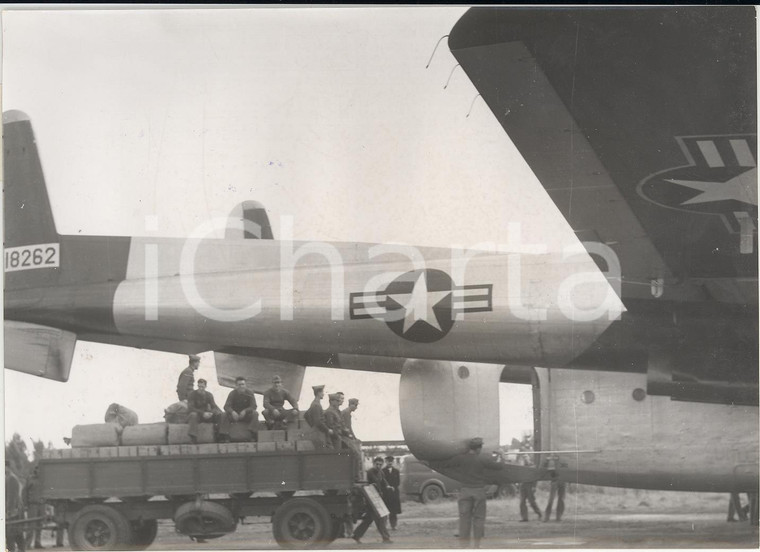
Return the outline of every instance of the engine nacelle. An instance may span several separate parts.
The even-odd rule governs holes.
[[[405,440],[411,452],[420,460],[443,460],[466,451],[468,441],[475,436],[484,439],[484,454],[498,448],[500,435],[499,418],[499,379],[503,367],[498,365],[410,359],[404,363],[401,375],[399,397],[401,422]]]

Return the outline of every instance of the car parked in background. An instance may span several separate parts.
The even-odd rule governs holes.
[[[401,485],[400,483],[401,496],[427,503],[436,502],[448,496],[456,495],[462,486],[461,482],[436,472],[411,454],[399,458]],[[487,488],[488,497],[492,498],[500,496],[512,496],[515,492],[514,485],[492,485]]]

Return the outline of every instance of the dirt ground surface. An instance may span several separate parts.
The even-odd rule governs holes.
[[[518,498],[512,497],[489,501],[485,538],[481,544],[483,548],[535,549],[574,548],[759,548],[758,528],[746,522],[727,523],[726,518],[728,496],[723,494],[654,492],[608,489],[602,492],[583,492],[568,495],[562,521],[541,522],[533,511],[529,522],[519,522]],[[459,548],[459,542],[455,536],[458,526],[456,499],[449,499],[440,503],[425,505],[409,501],[403,503],[404,513],[400,515],[398,529],[391,534],[394,543],[384,546],[375,528],[371,526],[359,545],[350,538],[341,538],[330,544],[329,549],[431,549]],[[272,535],[269,518],[247,518],[235,533],[204,543],[193,542],[188,537],[176,533],[170,520],[159,521],[158,537],[149,550],[259,550],[279,548]],[[45,531],[42,544],[50,548],[54,542],[49,531]],[[543,507],[542,496],[539,492],[539,504]]]

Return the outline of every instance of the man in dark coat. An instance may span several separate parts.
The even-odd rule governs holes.
[[[197,443],[197,432],[199,423],[211,423],[218,424],[221,417],[222,412],[217,406],[211,393],[205,390],[207,383],[205,379],[198,379],[198,388],[190,393],[188,397],[188,409],[189,413],[188,420],[189,428],[188,433],[193,443]]]
[[[390,513],[389,520],[392,530],[396,530],[398,514],[402,513],[400,499],[400,471],[394,467],[394,456],[386,456],[385,459],[386,464],[382,471],[388,486],[383,496],[384,501]]]
[[[298,412],[298,405],[296,400],[282,384],[282,380],[279,375],[275,375],[272,380],[273,386],[263,393],[263,404],[264,408],[262,413],[267,425],[267,429],[275,429],[281,426],[282,422],[294,419]],[[293,407],[292,410],[283,408],[286,400]]]
[[[229,440],[230,427],[232,422],[248,422],[248,429],[252,437],[256,435],[258,428],[258,414],[256,410],[257,406],[256,400],[253,392],[247,388],[245,377],[236,377],[236,387],[229,393],[223,409],[224,413],[222,414],[219,432],[221,442]]]
[[[194,385],[194,372],[198,369],[200,361],[200,357],[196,355],[189,355],[189,364],[180,374],[177,385],[177,389],[176,389],[179,401],[187,401],[189,394],[193,391]]]
[[[356,528],[352,537],[357,543],[361,543],[361,538],[365,533],[370,524],[374,521],[375,525],[383,540],[383,544],[388,544],[392,543],[385,522],[385,517],[380,518],[369,504],[365,513],[360,520],[359,524]],[[376,487],[381,497],[383,496],[388,486],[383,474],[383,459],[377,456],[373,461],[373,467],[368,470],[366,474],[368,482]]]

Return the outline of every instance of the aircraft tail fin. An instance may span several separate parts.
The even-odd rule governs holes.
[[[262,204],[256,201],[249,200],[241,203],[235,207],[229,215],[230,225],[225,234],[225,238],[262,239],[273,239],[273,233],[269,219],[266,210]]]
[[[5,228],[4,240],[6,248],[27,245],[56,242],[58,237],[46,188],[45,181],[30,120],[24,112],[14,110],[3,113],[5,208],[4,212]]]
[[[8,111],[3,114],[4,166],[4,268],[6,289],[29,288],[55,284],[59,276],[60,254],[60,238],[55,225],[34,135],[29,117],[21,111]]]

